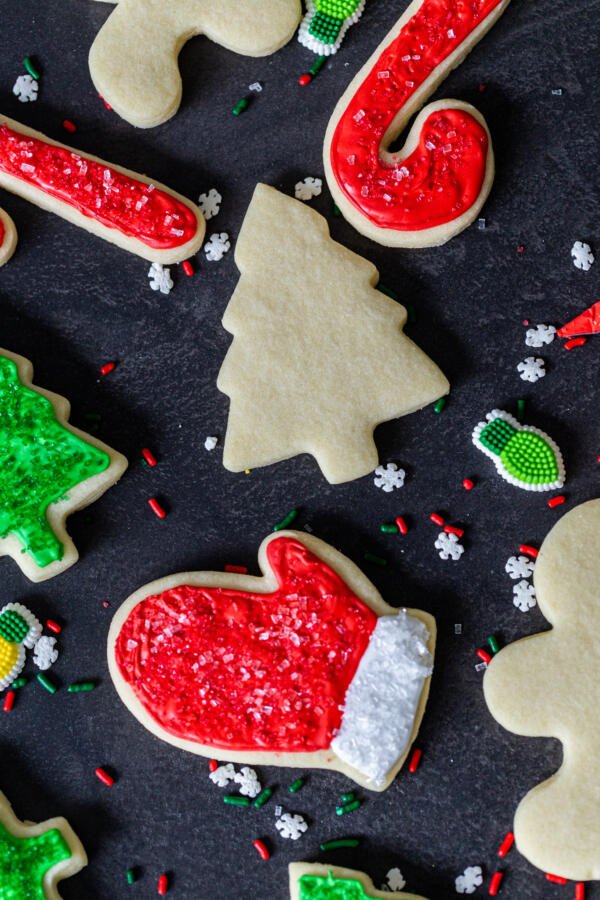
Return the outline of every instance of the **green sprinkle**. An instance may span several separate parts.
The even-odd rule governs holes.
[[[311,75],[314,76],[319,72],[326,62],[327,58],[326,56],[319,56],[308,70]]]
[[[253,803],[254,807],[258,809],[262,808],[268,801],[274,792],[274,788],[270,787],[266,787],[256,798]]]
[[[39,81],[41,76],[41,74],[35,66],[32,61],[30,57],[24,57],[23,64],[25,68],[28,73],[34,80]]]
[[[19,689],[23,687],[27,684],[27,678],[25,677],[20,677],[13,681],[11,685],[11,689]]]
[[[415,307],[411,305],[406,307],[407,311],[407,320],[409,324],[414,324],[417,320],[417,315]]]
[[[341,795],[340,800],[341,804],[349,803],[355,800],[355,791],[351,791],[345,793]]]
[[[344,838],[325,842],[320,844],[320,848],[321,852],[326,852],[330,850],[345,848],[353,848],[358,847],[360,843],[359,839],[351,838]]]
[[[43,673],[38,673],[36,677],[38,681],[49,693],[54,694],[57,692],[58,688],[54,683],[48,676]]]
[[[435,403],[433,408],[435,413],[441,413],[444,409],[446,405],[446,397],[441,397]]]
[[[248,797],[233,795],[226,795],[223,799],[225,804],[237,806],[242,807],[248,807],[250,804],[250,800]]]
[[[364,551],[364,557],[365,561],[372,563],[381,567],[387,567],[387,560],[368,551]]]
[[[299,791],[303,786],[306,780],[302,777],[298,777],[289,787],[289,792],[293,794]]]
[[[238,101],[238,102],[233,109],[231,113],[235,116],[238,116],[247,109],[250,103],[250,99],[245,97]]]
[[[336,807],[336,815],[342,816],[353,811],[358,809],[362,805],[362,801],[356,799],[344,805]]]
[[[523,419],[525,410],[525,399],[517,399],[517,417],[520,422]]]
[[[136,882],[138,877],[135,868],[129,868],[126,872],[126,876],[127,884],[131,885]]]
[[[399,530],[396,524],[392,524],[384,523],[380,525],[380,532],[387,534],[397,534]]]
[[[493,654],[497,654],[500,648],[497,638],[493,634],[487,638],[487,642]]]
[[[88,692],[93,691],[96,687],[95,682],[91,681],[85,681],[83,682],[73,683],[69,685],[67,690],[71,693]]]
[[[338,206],[334,203],[332,205],[332,215],[335,217],[339,217],[341,216],[341,212]]]
[[[295,520],[298,514],[298,509],[292,509],[282,520],[273,526],[273,531],[277,532],[286,528]]]
[[[389,297],[394,300],[398,300],[398,295],[391,289],[380,282],[379,282],[375,288]]]

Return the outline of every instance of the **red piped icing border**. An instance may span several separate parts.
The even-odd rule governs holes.
[[[86,155],[40,139],[0,123],[0,171],[37,188],[49,196],[69,205],[85,216],[157,250],[175,249],[191,241],[198,231],[198,223],[193,211],[179,199],[160,189],[124,174],[105,163],[90,159]]]
[[[380,156],[383,141],[394,120],[411,97],[434,72],[504,0],[424,0],[422,5],[383,52],[345,109],[334,131],[330,149],[330,162],[336,182],[347,198],[373,224],[380,228],[404,231],[417,231],[446,224],[464,214],[477,200],[484,183],[489,140],[485,127],[465,110],[448,108],[437,110],[426,118],[415,150],[403,160],[385,161]]]
[[[335,572],[297,540],[284,536],[270,541],[265,554],[279,585],[272,593],[265,594],[229,589],[181,585],[144,599],[131,610],[116,639],[113,651],[120,673],[146,711],[160,727],[173,736],[211,747],[244,751],[308,752],[326,749],[340,724],[345,695],[377,621],[377,615],[351,591]]]

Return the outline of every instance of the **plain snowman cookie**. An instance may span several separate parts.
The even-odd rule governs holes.
[[[343,773],[365,787],[379,792],[389,786],[403,763],[418,730],[428,695],[436,632],[434,618],[418,610],[396,610],[386,604],[370,582],[351,561],[325,543],[304,533],[279,531],[264,539],[258,554],[263,577],[213,572],[182,573],[145,585],[122,604],[112,622],[108,639],[108,660],[111,677],[124,704],[149,731],[175,746],[210,758],[223,757],[240,763],[333,769]]]
[[[558,772],[530,791],[517,808],[514,829],[518,850],[537,868],[576,881],[600,879],[600,648],[598,640],[600,629],[600,500],[593,500],[571,510],[554,526],[543,543],[536,561],[534,580],[539,608],[552,625],[552,630],[514,642],[494,657],[484,679],[485,698],[492,714],[506,729],[525,736],[559,738],[563,746],[563,763]]]
[[[426,899],[413,893],[382,891],[375,889],[372,880],[362,872],[351,869],[323,864],[301,862],[289,864],[290,900],[424,900]]]
[[[340,483],[372,473],[379,463],[373,429],[382,422],[416,411],[447,393],[450,385],[438,367],[402,332],[408,315],[404,307],[374,288],[380,278],[374,265],[331,239],[327,221],[303,202],[287,197],[270,186],[257,185],[236,245],[235,259],[242,276],[223,316],[223,325],[234,337],[216,384],[231,400],[223,457],[225,467],[236,472],[281,461],[301,453],[313,454],[329,483]]]
[[[228,49],[247,56],[265,56],[276,51],[292,38],[300,18],[300,0],[153,0],[108,0],[118,4],[97,36],[89,55],[90,72],[96,89],[120,116],[135,126],[149,128],[160,124],[173,116],[181,103],[182,84],[178,66],[178,55],[183,45],[194,35],[202,34]]]

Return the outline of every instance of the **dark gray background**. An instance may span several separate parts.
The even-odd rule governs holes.
[[[441,365],[453,385],[448,405],[439,417],[429,409],[377,429],[380,459],[403,464],[409,473],[404,490],[388,495],[376,490],[370,477],[335,488],[325,483],[312,459],[305,456],[243,476],[222,469],[221,447],[209,455],[202,446],[206,435],[225,432],[228,402],[214,386],[230,338],[219,322],[238,277],[232,252],[220,263],[201,262],[193,280],[173,268],[177,289],[167,298],[148,289],[147,264],[3,192],[0,203],[13,215],[21,235],[18,253],[0,273],[0,344],[33,360],[36,383],[71,399],[73,424],[86,428],[85,413],[101,413],[100,437],[128,455],[132,465],[120,484],[69,524],[82,560],[67,573],[41,586],[30,585],[9,558],[2,561],[2,601],[22,600],[39,615],[65,621],[54,677],[62,683],[96,676],[102,684],[93,695],[48,694],[35,682],[21,692],[12,715],[0,714],[1,784],[24,819],[65,814],[87,847],[91,866],[60,889],[69,900],[153,896],[160,871],[174,872],[171,896],[200,900],[287,898],[287,862],[319,859],[319,841],[348,833],[364,838],[358,852],[330,854],[325,861],[364,868],[379,885],[390,867],[400,865],[410,888],[435,900],[454,896],[454,877],[470,864],[494,871],[496,851],[523,793],[558,768],[562,754],[558,742],[514,737],[495,724],[484,705],[474,650],[494,631],[504,643],[547,627],[537,608],[526,616],[514,608],[504,563],[523,541],[538,544],[563,511],[598,494],[598,338],[569,354],[557,343],[535,352],[525,346],[523,321],[562,323],[597,299],[599,262],[585,274],[570,263],[572,241],[587,240],[598,249],[597,1],[535,3],[514,0],[505,15],[437,94],[472,101],[485,114],[494,138],[498,172],[485,214],[486,231],[472,227],[442,248],[395,252],[366,241],[341,219],[333,219],[327,190],[312,204],[329,218],[334,237],[377,264],[383,281],[419,313],[407,332]],[[297,843],[277,839],[272,802],[260,812],[224,808],[221,791],[208,781],[206,760],[176,750],[149,735],[119,702],[106,672],[105,639],[112,611],[142,583],[179,570],[221,568],[230,561],[256,568],[256,549],[266,533],[293,505],[302,509],[298,521],[363,565],[388,602],[428,609],[438,620],[439,640],[431,697],[418,742],[425,754],[417,776],[403,772],[383,795],[366,795],[362,810],[341,820],[333,813],[339,794],[353,786],[343,776],[312,771],[302,792],[292,798],[286,791],[296,772],[261,769],[263,784],[280,785],[276,800],[310,820],[310,830]],[[407,4],[369,0],[362,23],[351,29],[341,51],[308,89],[296,84],[314,58],[294,41],[270,59],[243,59],[199,38],[180,55],[186,86],[178,117],[151,132],[137,131],[103,108],[89,79],[86,52],[111,7],[88,0],[2,0],[0,30],[0,110],[61,140],[154,177],[193,198],[214,186],[223,194],[222,210],[206,232],[226,230],[234,241],[255,184],[260,179],[290,193],[299,177],[322,175],[321,140],[332,108],[346,85]],[[515,412],[518,397],[527,398],[527,421],[548,430],[564,450],[569,505],[550,511],[545,497],[519,491],[495,476],[492,464],[469,443],[472,427],[495,405]],[[507,859],[503,896],[516,900],[573,896],[573,887],[553,887],[514,850]],[[466,552],[459,563],[441,561],[432,545],[438,530],[427,519],[433,509],[466,526]],[[26,54],[34,54],[43,71],[39,102],[22,106],[10,93]],[[547,377],[533,386],[520,382],[515,365],[533,352],[547,359]],[[410,518],[412,530],[405,539],[380,535],[378,524],[400,512]],[[265,89],[238,120],[230,110],[256,78]],[[119,782],[109,790],[93,777],[96,765],[113,767]],[[160,523],[146,505],[150,495],[162,497],[170,515]],[[139,448],[152,446],[161,462],[154,470],[139,465]],[[251,842],[266,837],[274,853],[269,863],[260,862]],[[388,557],[387,571],[362,562],[365,549]],[[144,879],[128,889],[124,870],[137,863]],[[114,374],[100,380],[97,368],[111,358],[120,361]],[[79,125],[72,139],[60,127],[67,116]],[[479,481],[472,494],[460,487],[465,475]]]

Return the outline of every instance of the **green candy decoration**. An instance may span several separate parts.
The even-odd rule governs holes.
[[[360,19],[365,5],[365,0],[309,0],[307,13],[300,27],[298,39],[307,48],[322,56],[328,56],[336,53],[348,28]]]
[[[487,421],[479,423],[474,430],[472,438],[475,445],[493,460],[500,475],[508,482],[524,489],[536,492],[554,490],[563,486],[565,478],[565,470],[561,452],[553,440],[544,432],[534,427],[521,425],[515,418],[505,411],[495,409],[486,416]]]

